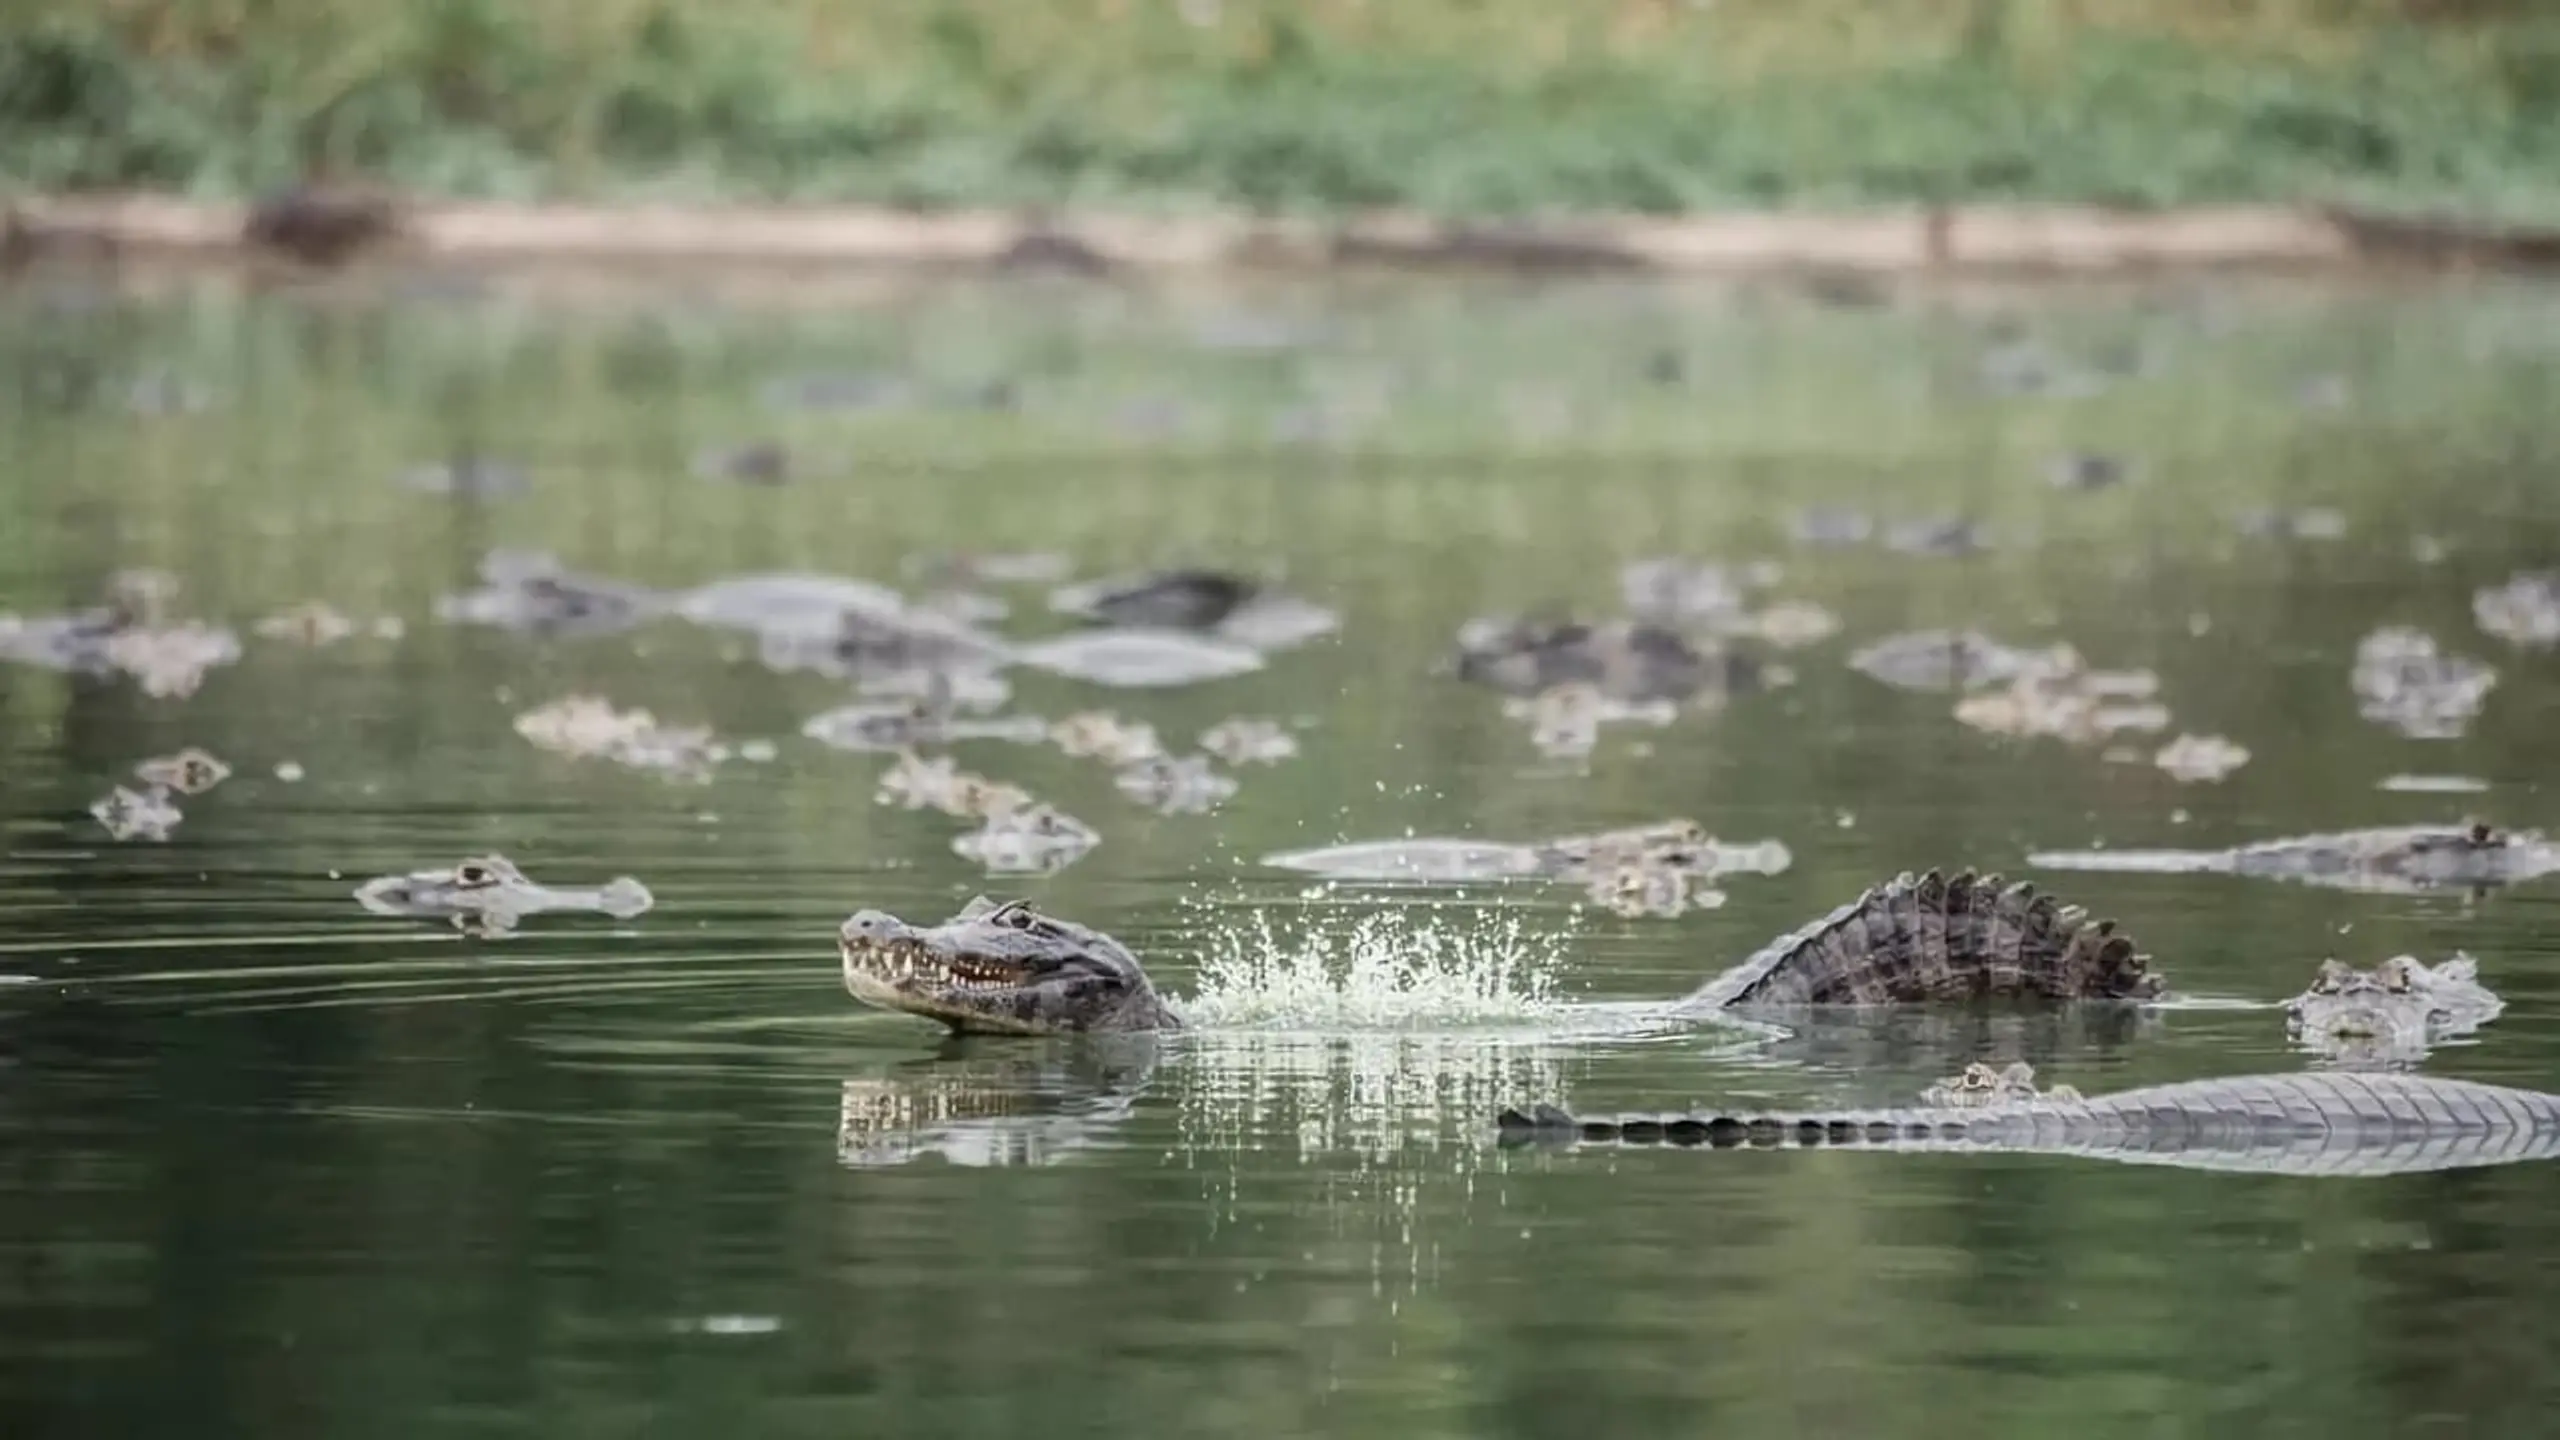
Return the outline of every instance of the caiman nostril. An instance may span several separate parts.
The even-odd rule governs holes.
[[[861,910],[852,915],[840,926],[840,936],[847,940],[875,941],[888,937],[902,928],[900,922],[893,916],[878,910]]]

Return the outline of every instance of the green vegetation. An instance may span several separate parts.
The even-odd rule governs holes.
[[[1609,0],[741,0],[711,7],[652,0],[0,0],[0,183],[23,189],[128,185],[238,195],[321,167],[445,194],[834,198],[915,204],[1092,203],[1311,210],[1405,204],[1461,215],[1578,207],[1653,211],[1946,199],[2056,199],[2144,204],[2243,199],[2357,199],[2519,212],[2549,209],[2560,190],[2560,16],[2530,0]]]

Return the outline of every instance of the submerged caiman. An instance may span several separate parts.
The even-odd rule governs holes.
[[[2110,920],[2095,921],[2022,883],[2002,888],[1997,877],[1930,873],[1875,887],[1814,923],[1780,938],[1670,1008],[1676,1018],[1707,1018],[1717,1011],[1812,1004],[1913,1002],[1983,996],[2142,999],[2158,995],[2161,983]],[[838,934],[845,987],[857,1000],[942,1021],[956,1031],[1023,1034],[1174,1029],[1183,1023],[1127,949],[1098,931],[1039,913],[1023,900],[1000,904],[979,896],[941,925],[914,926],[876,909],[846,919]]]
[[[1900,876],[1770,944],[1660,1012],[1660,1019],[1706,1022],[1721,1016],[1783,1015],[1807,1008],[2000,998],[2143,1001],[2162,995],[2162,980],[2116,925],[1997,876]],[[958,1033],[1039,1034],[1173,1030],[1184,1022],[1129,951],[1105,933],[1040,913],[1021,900],[1000,904],[980,896],[943,924],[916,927],[877,909],[857,912],[839,930],[844,985],[856,1000],[942,1022]],[[2378,1038],[2403,1051],[2474,1026],[2496,1014],[2495,997],[2477,987],[2466,959],[2435,969],[2397,958],[2368,975],[2334,964],[2287,1008],[2295,1037],[2318,1048]]]
[[[2030,855],[2026,863],[2040,868],[2137,873],[2213,873],[2282,880],[2354,891],[2413,894],[2442,889],[2486,890],[2560,873],[2560,848],[2538,831],[2507,831],[2476,821],[2461,824],[2390,827],[2273,839],[2225,850],[2140,850],[2042,851]]]
[[[1908,1108],[1790,1113],[1724,1111],[1653,1115],[1576,1116],[1551,1105],[1505,1110],[1498,1118],[1500,1143],[1510,1146],[1599,1144],[2047,1154],[2208,1169],[2314,1176],[2365,1176],[2481,1166],[2560,1157],[2560,1095],[2407,1073],[2329,1070],[2212,1078],[2087,1096],[2059,1087],[2039,1093],[2022,1066],[1994,1084],[1951,1082],[1931,1089],[1929,1104]]]

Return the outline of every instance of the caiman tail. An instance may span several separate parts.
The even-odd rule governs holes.
[[[2560,1156],[2560,1095],[2400,1072],[2317,1071],[2198,1080],[2075,1099],[2035,1099],[1983,1108],[1904,1108],[1826,1113],[1761,1114],[1737,1112],[1576,1117],[1550,1105],[1503,1111],[1499,1119],[1501,1144],[1599,1144],[2049,1154],[2205,1169],[2311,1176],[2368,1176],[2505,1164]]]
[[[1907,872],[1805,927],[1780,937],[1679,1003],[1682,1012],[1803,1005],[1901,1003],[2020,996],[2060,999],[2145,999],[2158,995],[2163,983],[2112,920],[2090,920],[2081,907],[2062,905],[2023,882],[2003,887],[1999,876],[1960,872],[1951,879],[1934,870],[1916,877]]]

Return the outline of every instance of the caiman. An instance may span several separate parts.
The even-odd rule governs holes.
[[[2164,982],[2116,925],[1993,874],[1899,876],[1769,945],[1653,1015],[1677,1023],[1774,1018],[1832,1007],[1994,999],[2146,1001],[2162,997]],[[995,902],[981,895],[941,925],[912,925],[878,909],[854,913],[839,929],[843,982],[854,999],[940,1022],[955,1032],[1027,1035],[1176,1030],[1184,1023],[1128,949],[1099,931],[1038,912],[1026,901]],[[2308,990],[2286,1002],[2289,1033],[2308,1049],[2365,1063],[2407,1063],[2431,1041],[2465,1033],[2498,1014],[2499,998],[2478,984],[2470,957],[2458,955],[2432,970],[2410,957],[2394,957],[2368,974],[2329,960]]]
[[[2038,1092],[2026,1067],[2015,1066],[2003,1077],[1942,1082],[1920,1107],[1792,1113],[1717,1111],[1654,1115],[1576,1116],[1550,1105],[1504,1110],[1498,1118],[1500,1144],[1610,1144],[2048,1154],[2192,1168],[2310,1176],[2366,1176],[2475,1167],[2560,1156],[2560,1095],[2400,1072],[2323,1071],[2210,1078],[2084,1097],[2063,1087]]]
[[[2560,850],[2539,831],[2506,832],[2480,822],[2457,825],[2394,827],[2275,839],[2221,851],[2179,850],[2047,851],[2030,854],[2027,863],[2041,868],[2136,873],[2221,873],[2286,880],[2341,889],[2385,893],[2417,893],[2446,888],[2483,889],[2528,881],[2560,871]]]
[[[2408,955],[2394,957],[2364,972],[2333,959],[2323,961],[2310,987],[2286,1003],[2288,1035],[2297,1040],[2360,1058],[2372,1056],[2389,1062],[2422,1056],[2431,1043],[2468,1034],[2502,1013],[2503,999],[2477,981],[2476,960],[2459,952],[2433,968]]]
[[[2003,887],[1998,877],[1932,872],[1879,885],[1810,925],[1786,934],[1669,1008],[1669,1018],[1706,1019],[1720,1012],[1842,1004],[1888,1004],[1981,997],[2142,1000],[2157,997],[2162,983],[2111,920],[2094,920],[2023,883]],[[914,926],[874,909],[847,918],[838,935],[845,985],[855,999],[941,1021],[957,1031],[1025,1034],[1173,1029],[1182,1023],[1126,948],[1098,931],[1038,913],[1024,900],[1001,904],[980,896],[941,925]]]
[[[553,911],[583,911],[629,920],[654,906],[653,894],[635,877],[618,876],[597,887],[551,887],[533,881],[505,856],[491,854],[467,858],[452,866],[377,877],[355,890],[355,898],[375,914],[420,918],[448,917],[458,929],[501,935],[526,916]]]

